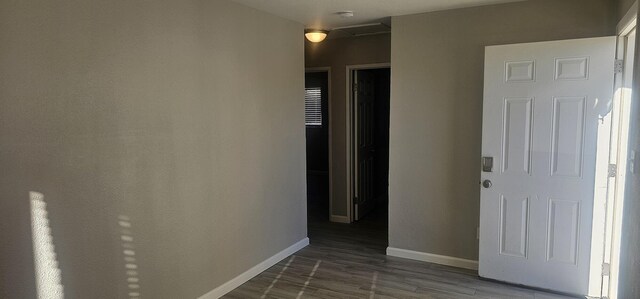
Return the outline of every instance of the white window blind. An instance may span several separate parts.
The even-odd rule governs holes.
[[[305,122],[307,126],[322,126],[322,115],[321,108],[322,104],[321,99],[321,88],[317,87],[312,88],[305,88]]]

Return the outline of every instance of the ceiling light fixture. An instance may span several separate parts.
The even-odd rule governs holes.
[[[350,18],[354,16],[354,12],[352,11],[339,11],[341,12],[336,12],[336,16],[337,15],[343,18]]]
[[[318,43],[324,40],[327,36],[329,32],[328,30],[310,29],[306,29],[305,32],[305,36],[309,41],[314,43]]]

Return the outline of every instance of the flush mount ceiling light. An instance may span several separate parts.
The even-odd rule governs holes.
[[[317,43],[323,41],[327,36],[329,32],[328,30],[310,29],[306,29],[305,32],[305,36],[310,42]]]
[[[354,12],[352,11],[338,11],[340,12],[336,12],[335,14],[343,18],[350,18],[354,16]]]

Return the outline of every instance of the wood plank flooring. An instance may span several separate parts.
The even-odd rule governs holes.
[[[474,271],[386,256],[387,234],[386,213],[380,213],[355,224],[339,224],[320,221],[309,223],[310,245],[262,273],[228,294],[223,298],[401,298],[517,298],[556,299],[573,298],[480,279]]]

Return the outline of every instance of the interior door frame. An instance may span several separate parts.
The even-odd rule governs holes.
[[[357,154],[355,151],[357,141],[355,140],[354,127],[354,111],[353,82],[354,84],[353,72],[358,70],[377,69],[389,69],[391,72],[391,63],[373,63],[369,64],[346,65],[346,117],[346,130],[347,142],[346,146],[347,156],[347,174],[346,178],[347,194],[347,218],[342,221],[334,221],[339,222],[352,223],[354,220],[354,202],[353,202],[356,191],[355,178],[356,171],[355,170],[356,165],[355,165]]]
[[[332,89],[331,82],[331,67],[327,66],[328,67],[313,67],[305,68],[305,73],[312,73],[327,72],[327,112],[328,148],[328,178],[329,188],[328,192],[329,208],[329,212],[330,218],[333,218],[333,208],[332,210],[333,202],[333,172],[332,161],[333,163],[332,154],[332,126],[331,105],[332,107],[331,94]]]

